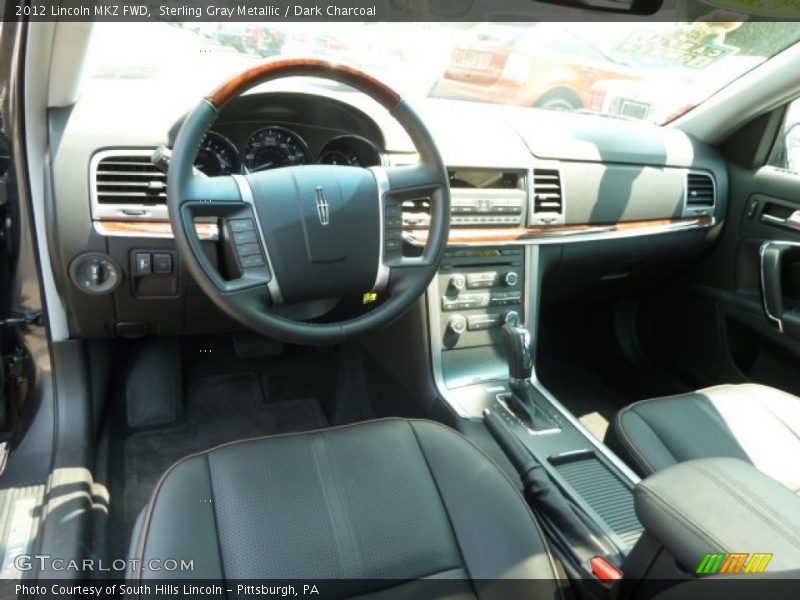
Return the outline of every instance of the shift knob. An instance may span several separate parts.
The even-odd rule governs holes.
[[[508,362],[509,374],[510,380],[525,380],[530,378],[532,372],[533,362],[531,343],[531,337],[529,331],[523,327],[512,325],[507,323],[502,326],[502,335]]]

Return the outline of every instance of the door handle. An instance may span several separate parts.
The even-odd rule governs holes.
[[[761,220],[766,223],[782,226],[796,230],[800,230],[800,210],[796,210],[792,214],[785,218],[771,214],[766,212],[762,213]]]
[[[765,241],[759,249],[760,260],[762,300],[766,317],[780,332],[789,334],[793,337],[800,337],[800,314],[795,311],[786,311],[783,299],[782,266],[785,256],[791,251],[800,251],[800,243],[784,241]]]

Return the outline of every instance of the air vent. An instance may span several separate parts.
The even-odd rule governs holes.
[[[715,202],[715,187],[713,178],[709,175],[698,173],[688,173],[686,185],[686,209],[693,212],[702,210],[713,209]]]
[[[103,153],[94,164],[93,172],[96,202],[100,205],[134,205],[153,206],[166,204],[166,175],[158,170],[150,161],[151,149],[132,152],[121,151],[112,153]]]
[[[410,200],[405,200],[402,204],[402,213],[404,226],[411,227],[427,227],[430,223],[430,198],[424,197]]]
[[[560,172],[556,169],[535,169],[533,185],[533,213],[532,218],[534,224],[558,224],[564,222],[564,198]]]

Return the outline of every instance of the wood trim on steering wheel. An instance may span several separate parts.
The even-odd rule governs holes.
[[[401,96],[385,84],[360,70],[347,66],[316,59],[284,59],[264,63],[251,68],[233,77],[214,90],[206,99],[218,109],[251,87],[275,79],[293,76],[317,76],[335,80],[364,92],[373,97],[388,109],[394,108],[401,101]]]

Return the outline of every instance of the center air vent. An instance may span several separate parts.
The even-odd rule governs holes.
[[[556,169],[535,169],[533,175],[533,205],[532,224],[538,225],[564,224],[564,198],[560,172]]]
[[[686,211],[692,214],[705,213],[712,212],[715,205],[715,187],[713,178],[709,175],[700,173],[690,173],[687,174],[686,187]]]
[[[91,180],[94,218],[166,218],[166,175],[157,169],[151,162],[152,149],[140,149],[138,150],[111,150],[101,152],[95,155],[91,163]]]

